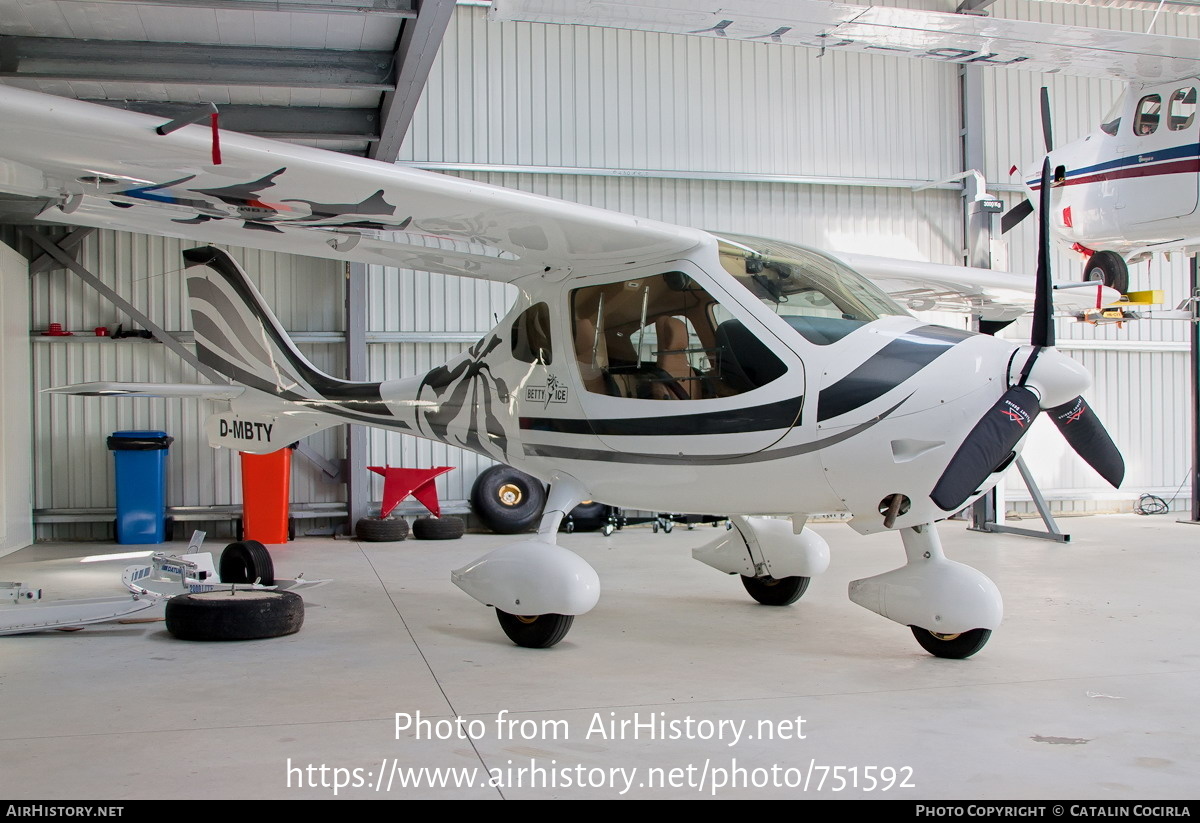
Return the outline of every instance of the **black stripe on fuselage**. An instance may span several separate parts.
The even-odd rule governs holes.
[[[834,418],[864,406],[900,385],[960,342],[973,336],[972,332],[931,325],[911,330],[893,340],[843,378],[821,391],[818,401],[817,418],[819,422]]]
[[[547,444],[523,444],[524,451],[527,456],[562,459],[652,465],[673,465],[716,466],[759,463],[789,458],[818,451],[849,439],[871,428],[890,415],[906,401],[907,397],[894,406],[864,422],[826,438],[783,448],[769,448],[750,453],[714,454],[663,454],[624,452],[612,450],[587,449]]]
[[[577,419],[524,417],[520,418],[520,429],[566,434],[592,434],[600,436],[672,436],[733,434],[786,429],[799,423],[804,400],[803,396],[758,406],[683,415],[635,418]]]

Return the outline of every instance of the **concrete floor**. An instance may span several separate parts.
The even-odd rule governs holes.
[[[993,577],[1006,598],[1006,620],[983,651],[967,661],[938,660],[919,649],[908,630],[853,605],[846,597],[847,581],[896,567],[904,561],[897,535],[859,536],[840,523],[817,526],[833,548],[832,568],[791,608],[758,606],[735,580],[690,560],[690,549],[717,536],[710,527],[654,534],[647,528],[561,537],[598,570],[604,588],[599,605],[549,651],[516,648],[503,635],[492,613],[453,587],[448,572],[512,538],[472,534],[459,541],[374,544],[307,538],[273,550],[279,576],[331,577],[336,581],[307,593],[305,627],[290,637],[239,643],[192,643],[174,640],[160,623],[92,626],[84,630],[0,638],[0,798],[290,798],[313,797],[342,797],[445,798],[786,797],[942,799],[1193,799],[1200,795],[1200,626],[1195,599],[1200,586],[1200,529],[1163,517],[1127,515],[1063,519],[1070,544],[967,532],[961,523],[942,524],[947,553]],[[41,586],[49,599],[120,594],[121,560],[80,565],[79,557],[127,548],[101,544],[41,544],[0,559],[0,578]],[[450,788],[429,787],[426,771],[419,787],[401,787],[409,769],[453,767]],[[610,733],[609,721],[666,721],[669,740],[627,727]],[[396,734],[397,712],[427,721]]]

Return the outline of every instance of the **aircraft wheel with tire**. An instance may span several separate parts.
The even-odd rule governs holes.
[[[355,534],[358,540],[366,542],[381,542],[400,541],[405,539],[409,532],[409,525],[403,517],[381,519],[381,518],[368,517],[359,519],[355,527]]]
[[[934,656],[950,659],[964,659],[980,651],[990,638],[991,629],[974,629],[966,632],[950,634],[941,634],[932,632],[916,626],[910,626],[914,636],[923,648]]]
[[[584,501],[571,510],[569,522],[571,531],[588,532],[598,530],[602,528],[608,517],[607,508],[605,504],[593,501]]]
[[[513,534],[527,531],[536,525],[541,516],[546,500],[546,491],[540,480],[503,464],[492,467],[481,473],[474,483],[471,494],[472,510],[485,526],[495,533],[504,534]]]
[[[574,615],[550,614],[524,616],[511,614],[496,608],[497,618],[506,635],[517,645],[529,648],[548,648],[555,645],[565,637],[574,620]]]
[[[1120,255],[1111,251],[1100,251],[1092,255],[1085,264],[1084,275],[1084,281],[1102,281],[1104,285],[1112,288],[1124,294],[1128,291],[1129,279],[1128,266]]]
[[[297,632],[303,624],[304,610],[303,599],[293,592],[270,590],[244,590],[233,592],[222,589],[207,592],[180,594],[167,601],[165,613],[166,626],[171,635],[182,640],[209,641],[251,640],[283,636]]]
[[[219,560],[218,571],[220,582],[249,584],[257,581],[264,586],[275,585],[273,562],[269,552],[261,542],[254,540],[243,540],[229,544],[222,552]]]
[[[444,540],[461,538],[465,531],[464,521],[460,518],[452,516],[446,516],[439,518],[428,516],[415,519],[412,528],[413,535],[416,539],[425,540]]]
[[[758,578],[742,575],[741,579],[745,589],[755,600],[764,605],[781,606],[790,605],[799,599],[805,592],[811,580],[809,577],[794,576],[777,579],[769,576]]]

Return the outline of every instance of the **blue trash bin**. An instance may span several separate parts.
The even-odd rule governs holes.
[[[117,431],[107,438],[107,446],[114,453],[116,489],[116,540],[122,544],[154,544],[164,542],[166,526],[166,463],[169,447],[174,438],[161,431]]]

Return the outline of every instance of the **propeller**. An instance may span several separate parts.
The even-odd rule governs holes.
[[[1040,92],[1040,110],[1043,139],[1045,150],[1047,154],[1053,151],[1052,124],[1051,119],[1048,87],[1042,86]],[[1001,220],[1001,234],[1006,233],[1019,224],[1033,212],[1033,204],[1027,197],[1006,213]]]
[[[945,511],[955,511],[984,484],[992,473],[1005,467],[1015,456],[1014,449],[1042,409],[1042,400],[1062,395],[1062,390],[1081,378],[1080,367],[1053,349],[1055,342],[1050,265],[1049,203],[1051,183],[1050,161],[1047,157],[1043,163],[1040,196],[1040,229],[1036,289],[1031,338],[1033,350],[1022,369],[1017,383],[1009,388],[974,426],[948,464],[931,495],[933,502]],[[1120,486],[1124,473],[1123,459],[1108,433],[1081,395],[1045,409],[1073,450],[1114,486]]]

